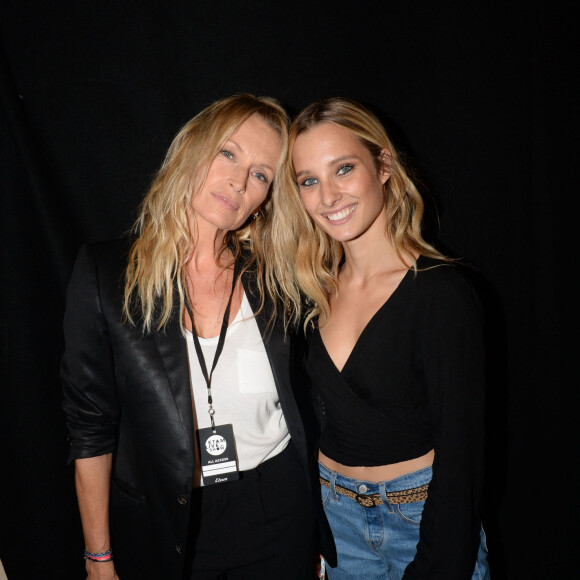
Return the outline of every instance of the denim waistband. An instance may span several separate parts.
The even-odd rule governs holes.
[[[334,483],[358,493],[361,489],[361,485],[365,486],[365,494],[381,493],[381,489],[385,489],[387,492],[400,491],[416,488],[429,483],[432,477],[432,467],[430,466],[398,477],[390,480],[379,482],[375,482],[347,477],[337,472],[330,470],[319,462],[319,468],[320,476],[329,481],[334,481]]]

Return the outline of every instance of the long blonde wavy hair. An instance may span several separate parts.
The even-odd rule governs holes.
[[[370,153],[375,162],[377,174],[386,169],[390,175],[384,186],[385,204],[387,219],[386,237],[393,245],[400,259],[410,267],[416,268],[415,253],[444,260],[449,260],[423,239],[421,231],[424,203],[417,187],[410,177],[399,155],[378,118],[364,106],[350,99],[339,97],[334,97],[315,102],[303,109],[293,121],[290,130],[288,155],[285,173],[285,195],[276,205],[273,219],[276,239],[280,245],[278,249],[278,263],[285,267],[277,273],[278,284],[286,298],[286,322],[296,326],[303,320],[305,326],[314,318],[322,314],[327,319],[330,315],[330,297],[336,294],[339,269],[344,255],[342,245],[331,237],[310,218],[302,203],[292,162],[292,152],[297,137],[323,123],[329,123],[342,127],[358,139]],[[385,148],[391,156],[381,154]]]
[[[286,112],[278,102],[272,98],[241,94],[214,102],[183,126],[174,139],[166,155],[165,159],[141,205],[140,214],[133,228],[133,235],[137,237],[130,250],[126,269],[123,314],[129,324],[141,326],[144,333],[163,329],[171,317],[175,299],[180,303],[180,323],[183,331],[183,311],[185,299],[185,266],[196,247],[195,219],[189,220],[192,198],[204,183],[211,163],[227,139],[252,115],[258,115],[281,136],[281,153],[269,194],[257,219],[251,219],[238,230],[227,232],[222,250],[231,246],[236,259],[242,254],[242,249],[248,249],[244,270],[255,265],[262,309],[266,291],[274,300],[277,296],[272,251],[272,205],[280,195],[280,185],[286,158],[289,120]]]

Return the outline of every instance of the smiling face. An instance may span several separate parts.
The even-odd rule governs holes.
[[[236,132],[231,135],[222,146],[210,166],[205,181],[199,190],[194,194],[191,204],[198,226],[202,230],[207,228],[227,231],[235,230],[243,225],[251,214],[257,211],[268,195],[274,176],[281,150],[281,142],[279,134],[258,115],[254,114],[242,123]]]
[[[383,233],[386,225],[385,198],[383,187],[390,175],[384,170],[378,171],[376,161],[365,146],[352,134],[343,127],[330,123],[322,123],[302,133],[296,138],[293,149],[292,159],[301,198],[306,210],[313,220],[333,238],[344,243],[357,239],[371,229],[381,228]]]

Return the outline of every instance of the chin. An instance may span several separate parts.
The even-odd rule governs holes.
[[[242,226],[245,222],[240,220],[238,216],[224,216],[223,214],[215,212],[217,213],[202,215],[198,214],[202,219],[216,228],[220,230],[228,231],[232,231]]]
[[[351,230],[334,228],[330,227],[324,227],[320,229],[322,229],[334,240],[340,242],[347,242],[358,237],[359,233],[355,233]]]

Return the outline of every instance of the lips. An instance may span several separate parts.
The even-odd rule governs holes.
[[[357,203],[350,205],[332,213],[327,213],[323,214],[325,218],[332,222],[339,222],[344,220],[350,216],[356,209],[358,205]]]
[[[211,194],[214,199],[224,207],[232,211],[237,211],[240,207],[239,203],[236,202],[224,194],[218,193],[212,193]]]

